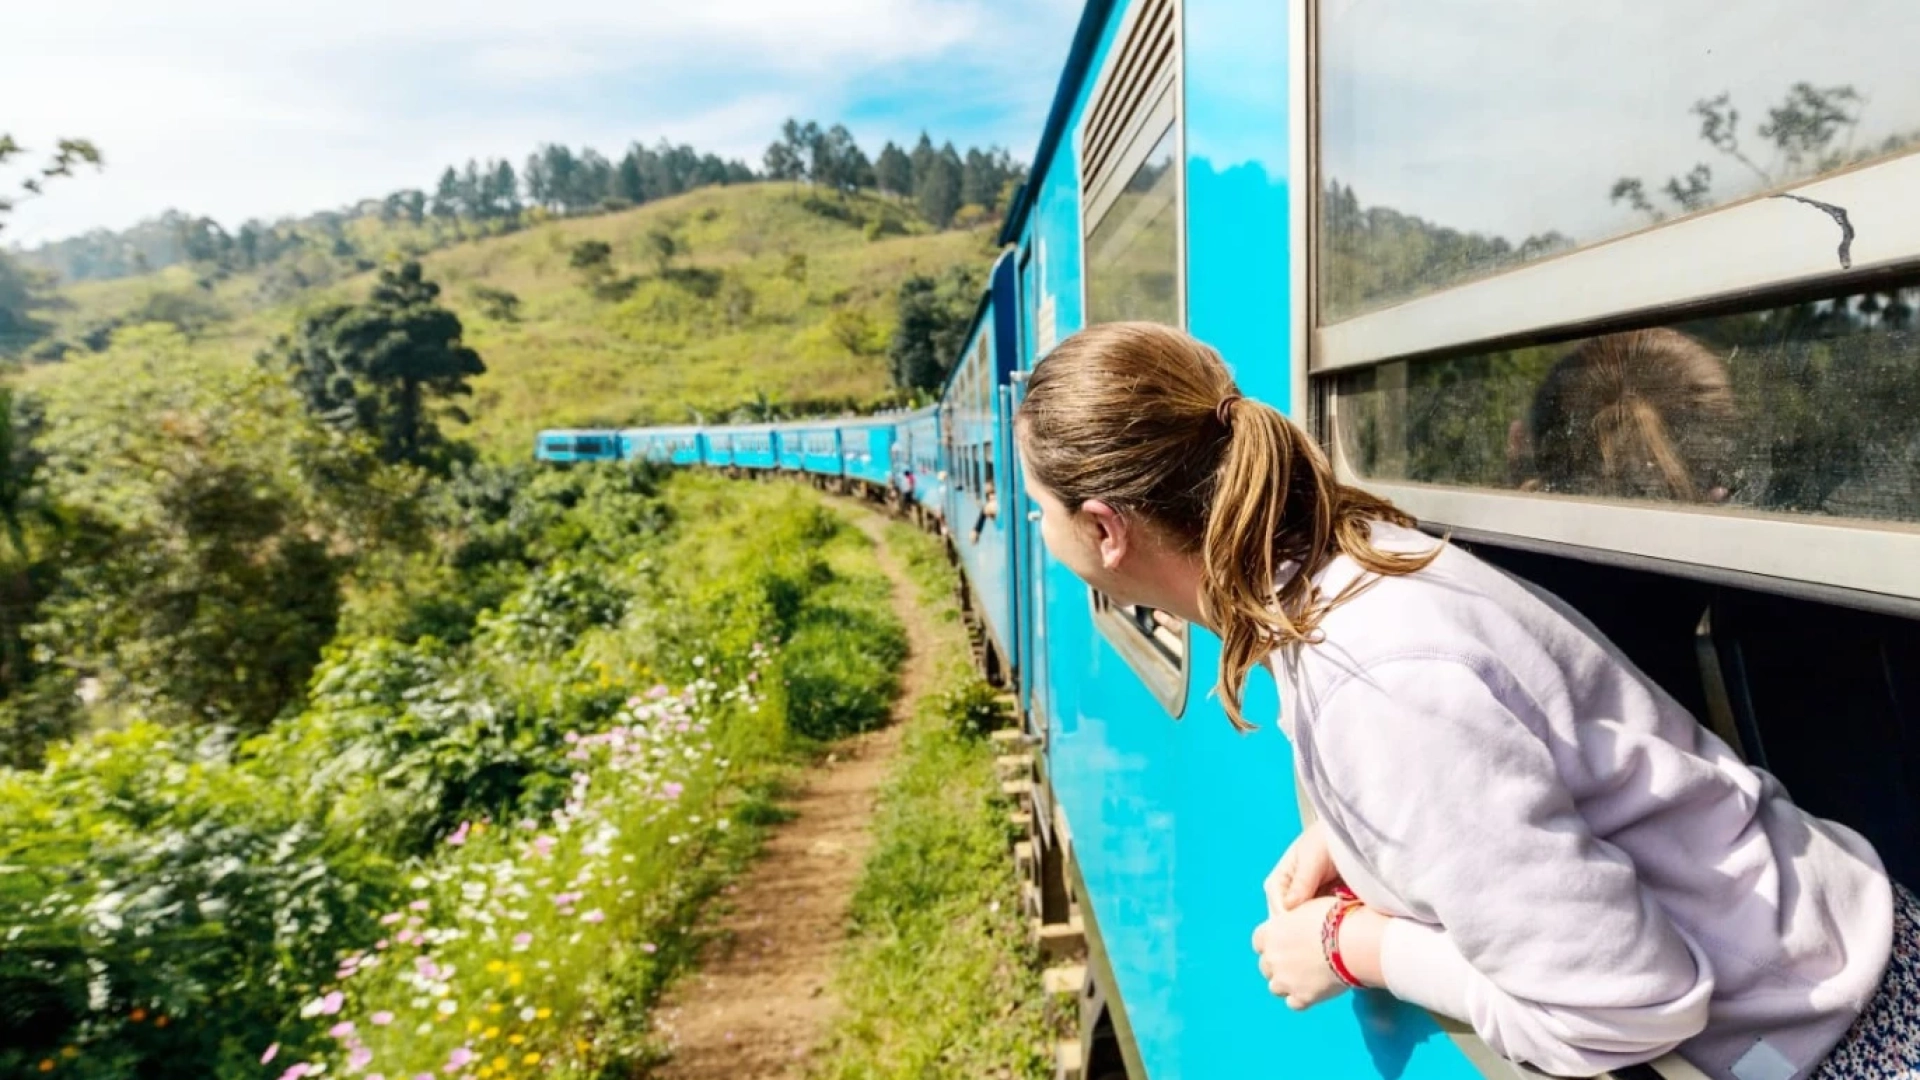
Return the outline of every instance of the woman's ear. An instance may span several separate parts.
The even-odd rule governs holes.
[[[1109,571],[1115,571],[1125,559],[1130,549],[1130,523],[1124,516],[1105,502],[1098,500],[1089,500],[1082,504],[1080,512],[1096,530],[1096,538],[1102,566]]]

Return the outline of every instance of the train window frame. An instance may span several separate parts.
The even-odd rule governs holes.
[[[1080,263],[1079,297],[1083,320],[1090,309],[1089,237],[1099,228],[1128,183],[1165,137],[1172,136],[1175,325],[1184,328],[1188,319],[1187,178],[1187,140],[1184,83],[1184,0],[1133,0],[1118,28],[1100,73],[1095,79],[1073,137],[1081,215],[1077,233]],[[1191,695],[1191,628],[1180,623],[1178,655],[1170,654],[1139,621],[1091,586],[1086,590],[1093,623],[1172,718],[1183,716]],[[1171,35],[1164,49],[1164,69],[1154,68],[1163,32]],[[1098,144],[1090,168],[1089,137]]]
[[[1295,81],[1293,113],[1304,125],[1295,211],[1306,224],[1307,243],[1297,246],[1295,332],[1305,356],[1296,355],[1295,386],[1339,479],[1384,496],[1431,527],[1465,529],[1606,560],[1631,559],[1692,577],[1731,577],[1749,588],[1786,593],[1819,592],[1831,601],[1858,607],[1920,611],[1920,529],[1909,523],[1579,495],[1546,495],[1497,488],[1370,478],[1342,450],[1340,375],[1405,361],[1409,366],[1454,356],[1660,326],[1703,315],[1757,312],[1799,299],[1882,285],[1920,282],[1920,217],[1909,213],[1910,193],[1920,181],[1920,149],[1800,182],[1416,296],[1379,310],[1323,321],[1317,276],[1323,237],[1319,2],[1304,6],[1301,44],[1303,77]],[[1874,221],[1874,229],[1842,233],[1823,207],[1845,207],[1852,221]],[[1834,244],[1844,235],[1851,237],[1840,254]]]

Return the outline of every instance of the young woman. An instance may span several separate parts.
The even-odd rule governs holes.
[[[1117,600],[1166,610],[1212,629],[1223,641],[1217,696],[1242,727],[1242,684],[1255,665],[1269,665],[1280,687],[1282,727],[1318,822],[1296,841],[1269,882],[1270,916],[1253,939],[1272,992],[1303,1009],[1356,985],[1370,986],[1467,1022],[1497,1051],[1555,1074],[1586,1075],[1678,1051],[1707,1074],[1726,1080],[1920,1078],[1920,902],[1890,883],[1872,847],[1848,828],[1805,815],[1771,776],[1748,767],[1564,603],[1420,532],[1390,504],[1338,482],[1314,442],[1273,409],[1241,396],[1218,355],[1182,333],[1152,324],[1105,324],[1074,335],[1037,366],[1015,424],[1048,550],[1086,582]]]

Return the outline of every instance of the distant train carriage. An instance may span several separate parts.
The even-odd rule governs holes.
[[[776,449],[776,465],[779,470],[790,472],[801,472],[805,466],[805,456],[804,441],[801,427],[791,422],[773,426],[772,430]]]
[[[619,460],[621,456],[622,441],[619,433],[611,430],[582,430],[560,429],[541,431],[536,440],[536,460],[558,463],[569,463]]]
[[[896,420],[889,416],[838,421],[844,477],[865,484],[875,491],[885,491],[892,483],[892,451],[895,435]]]
[[[733,448],[733,431],[727,428],[709,428],[701,431],[699,437],[702,463],[710,467],[726,468],[734,465]]]
[[[801,447],[801,466],[804,472],[817,476],[837,478],[843,474],[842,455],[838,428],[831,423],[810,422],[796,426],[794,430]]]
[[[757,470],[770,470],[777,467],[777,430],[769,424],[733,428],[732,435],[733,463],[737,468]]]
[[[912,478],[909,494],[912,501],[933,515],[944,516],[946,497],[946,480],[942,455],[940,407],[935,404],[904,417],[900,426],[900,438],[897,456],[903,471],[910,471]]]

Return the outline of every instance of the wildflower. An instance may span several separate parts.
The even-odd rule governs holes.
[[[452,834],[447,836],[445,842],[451,846],[460,846],[466,843],[469,835],[470,823],[463,821]]]
[[[647,942],[641,945],[642,951],[649,954],[657,953],[658,947],[655,943]]]
[[[437,1011],[443,1015],[451,1015],[458,1011],[458,1007],[456,1003],[450,999],[440,1001],[437,1007]]]
[[[485,1031],[483,1038],[488,1039],[492,1039],[498,1037],[501,1029],[497,1026],[492,1026]]]
[[[383,1027],[391,1024],[394,1019],[394,1014],[389,1011],[382,1010],[374,1013],[368,1018],[373,1025]]]
[[[677,782],[669,781],[663,785],[662,791],[664,796],[669,799],[676,799],[680,796],[684,789],[683,785]]]
[[[532,1006],[522,1007],[518,1015],[519,1019],[523,1022],[530,1022],[534,1020],[536,1015],[535,1009]]]
[[[342,1021],[329,1029],[328,1035],[335,1039],[344,1039],[352,1035],[355,1030],[355,1024],[350,1021]]]
[[[517,1046],[525,1043],[525,1036],[519,1033],[515,1033],[508,1036],[507,1040],[510,1045]]]
[[[363,1070],[372,1060],[374,1055],[372,1050],[364,1046],[358,1046],[351,1052],[348,1061],[348,1067],[354,1071]]]
[[[129,1018],[132,1022],[137,1023],[143,1022],[147,1015],[144,1009],[138,1008],[134,1008],[130,1014]]]
[[[537,1052],[529,1052],[523,1056],[522,1063],[528,1065],[538,1064],[541,1059],[541,1055]]]
[[[464,1067],[474,1060],[475,1055],[469,1048],[462,1046],[454,1050],[450,1053],[445,1071],[452,1072]]]
[[[279,1080],[300,1080],[314,1072],[313,1066],[306,1062],[298,1062],[288,1067],[280,1076]]]
[[[339,991],[333,991],[322,997],[319,1011],[321,1015],[337,1015],[341,1010],[344,1004],[344,994]]]
[[[39,1072],[51,1072],[55,1067],[56,1064],[53,1058],[45,1058],[40,1061],[38,1066]]]
[[[490,1064],[493,1069],[497,1071],[504,1070],[508,1064],[507,1058],[503,1056],[497,1056]]]
[[[155,1026],[158,1028],[165,1028],[170,1022],[168,1017],[162,1015],[155,1017]]]
[[[540,1019],[546,1019],[551,1017],[553,1011],[549,1008],[543,1007],[537,1010],[536,1016]]]
[[[385,926],[393,925],[399,923],[404,917],[403,913],[399,912],[393,912],[382,916],[379,922],[380,925]]]
[[[515,951],[526,951],[530,946],[534,936],[528,932],[522,932],[515,935],[512,941],[512,946]]]
[[[602,911],[596,908],[586,913],[581,916],[582,921],[592,924],[597,924],[603,922],[605,917]]]
[[[415,911],[427,911],[430,907],[430,901],[424,898],[413,900],[408,906]]]
[[[275,1042],[265,1050],[260,1059],[260,1063],[264,1065],[273,1061],[279,1052],[280,1044]]]

